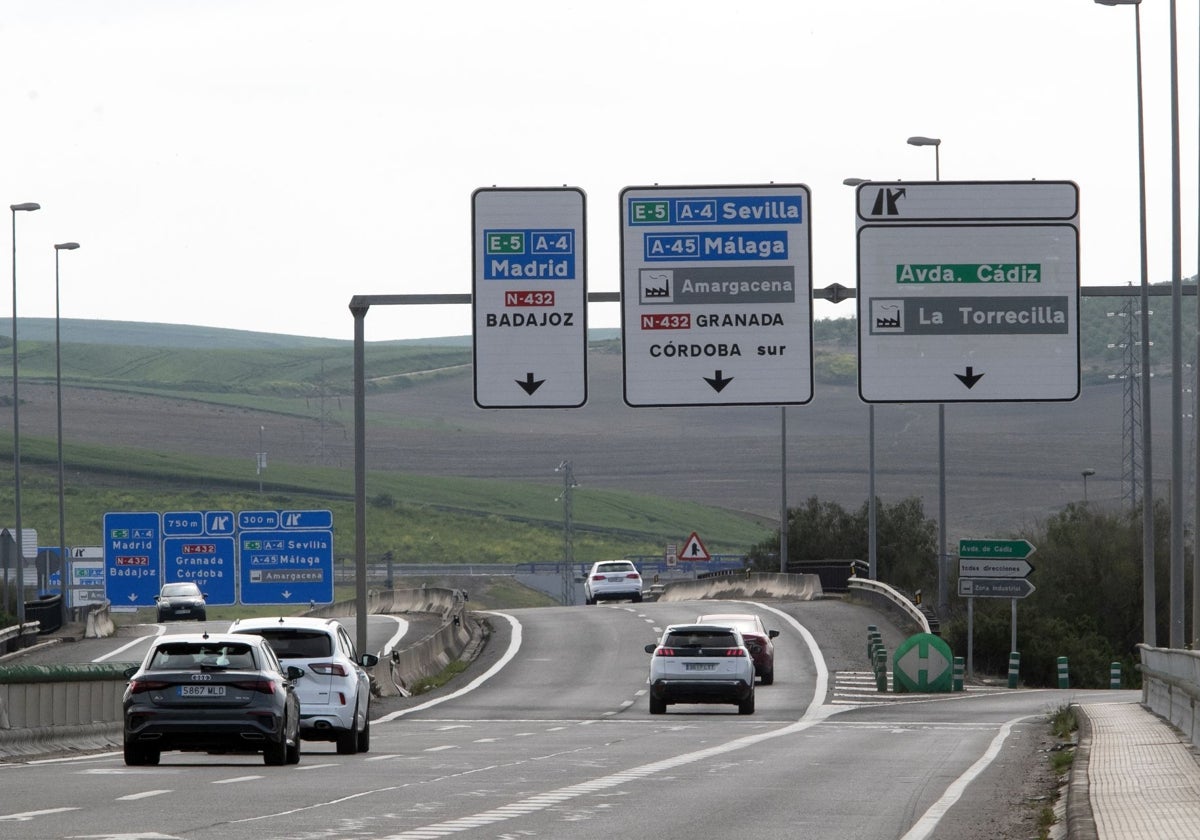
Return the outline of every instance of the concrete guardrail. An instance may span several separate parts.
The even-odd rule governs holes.
[[[1200,716],[1197,712],[1197,706],[1200,702],[1200,653],[1188,650],[1153,647],[1139,645],[1143,705],[1178,728],[1193,746],[1200,746]]]
[[[813,574],[776,574],[748,573],[666,583],[656,599],[661,601],[699,600],[709,598],[787,598],[801,600],[813,600],[822,596],[823,592],[819,577]]]

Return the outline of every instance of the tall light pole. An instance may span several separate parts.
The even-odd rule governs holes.
[[[1172,218],[1172,422],[1171,430],[1172,456],[1170,556],[1169,641],[1170,648],[1184,648],[1184,579],[1183,462],[1182,439],[1183,435],[1182,326],[1182,281],[1178,69],[1176,1],[1170,0],[1170,35]]]
[[[948,578],[948,566],[946,522],[946,475],[945,452],[945,403],[938,403],[938,451],[939,473],[939,543],[938,574],[938,610],[941,615],[947,615],[949,611]],[[921,136],[908,137],[907,143],[917,147],[932,146],[935,150],[935,180],[940,181],[940,149],[941,139]]]
[[[1134,5],[1137,99],[1140,255],[1140,331],[1141,351],[1140,370],[1142,441],[1142,519],[1143,601],[1143,642],[1150,647],[1156,646],[1156,591],[1151,409],[1151,383],[1149,329],[1149,292],[1147,246],[1146,183],[1142,60],[1140,16],[1140,0],[1095,0],[1098,4],[1110,6]],[[1197,497],[1197,521],[1200,522],[1200,493]],[[1194,599],[1194,626],[1198,624],[1195,611],[1200,608]],[[1200,459],[1200,446],[1196,455]],[[1196,371],[1200,377],[1200,365]],[[1200,435],[1200,423],[1196,428]]]
[[[23,624],[25,620],[24,597],[24,563],[23,536],[21,517],[20,443],[19,430],[18,357],[17,292],[16,247],[16,213],[21,212],[31,212],[40,209],[40,205],[32,202],[9,205],[12,216],[12,354],[13,430],[14,489],[15,521],[17,552],[16,575],[17,597],[16,607],[18,624]]]
[[[263,438],[265,430],[265,426],[260,424],[259,435],[259,445],[257,455],[258,490],[260,495],[263,493],[263,480],[262,475],[266,467],[266,453],[264,447]]]
[[[1095,469],[1090,468],[1086,468],[1081,471],[1083,482],[1083,502],[1086,507],[1088,502],[1087,485],[1087,480],[1089,476],[1093,476],[1096,472]]]
[[[62,404],[61,334],[59,264],[59,255],[61,251],[79,249],[79,244],[75,242],[54,244],[55,254],[55,335],[56,381],[57,443],[59,535],[60,551],[61,608],[64,624],[69,613],[69,589],[68,568],[65,533],[64,474]]]
[[[869,403],[869,430],[868,499],[868,562],[869,568],[868,575],[872,580],[877,579],[877,514],[875,485],[876,465],[875,403]],[[856,187],[870,180],[852,177],[843,179],[843,184],[849,186]]]

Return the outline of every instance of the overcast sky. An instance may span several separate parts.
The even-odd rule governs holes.
[[[939,136],[942,180],[1072,180],[1080,184],[1082,281],[1085,286],[1139,282],[1134,9],[1101,7],[1090,0],[772,0],[736,3],[701,0],[444,2],[264,0],[4,0],[0,5],[1,84],[0,185],[6,203],[40,202],[41,211],[17,215],[18,315],[54,317],[54,242],[79,241],[81,249],[61,254],[62,317],[178,323],[347,339],[353,337],[352,295],[471,292],[471,194],[477,187],[576,186],[587,193],[590,292],[620,289],[618,194],[625,186],[805,183],[812,191],[813,285],[855,284],[854,194],[843,178],[932,180],[935,150],[906,145],[909,135]],[[1167,0],[1146,0],[1142,9],[1152,282],[1171,276],[1169,5]],[[1183,275],[1196,273],[1198,4],[1178,3],[1183,194]],[[374,307],[365,321],[368,341],[471,333],[470,307]],[[617,304],[591,307],[591,326],[620,326]],[[853,303],[816,305],[816,317],[852,317]],[[12,317],[8,294],[1,294],[0,315]]]

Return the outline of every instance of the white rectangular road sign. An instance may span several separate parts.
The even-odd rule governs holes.
[[[858,187],[858,293],[860,397],[867,402],[969,402],[1073,400],[1079,395],[1079,262],[1078,187],[1072,182],[917,182],[909,183],[865,183]]]
[[[474,283],[473,287],[475,403],[482,408],[582,407],[587,398],[587,312],[585,196],[578,188],[480,189],[473,194],[473,229]]]
[[[622,318],[625,402],[631,406],[802,404],[812,399],[812,310],[810,194],[805,185],[762,185],[752,186],[628,187],[621,192],[622,246]]]

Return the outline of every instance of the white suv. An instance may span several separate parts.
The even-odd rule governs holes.
[[[668,625],[659,643],[645,645],[646,652],[652,654],[649,677],[649,711],[652,715],[665,713],[669,704],[723,703],[737,705],[739,714],[746,715],[753,714],[755,707],[755,674],[753,660],[739,632],[731,627],[713,624]]]
[[[619,561],[602,561],[594,563],[584,582],[585,599],[586,605],[594,605],[600,600],[630,600],[634,602],[642,602],[642,579],[635,565],[628,560]]]
[[[377,665],[378,657],[371,654],[358,655],[348,633],[336,619],[289,617],[240,619],[233,622],[228,632],[257,635],[267,639],[282,665],[302,668],[307,674],[295,684],[300,704],[300,735],[307,741],[335,741],[338,755],[369,751],[370,677],[363,668]]]

